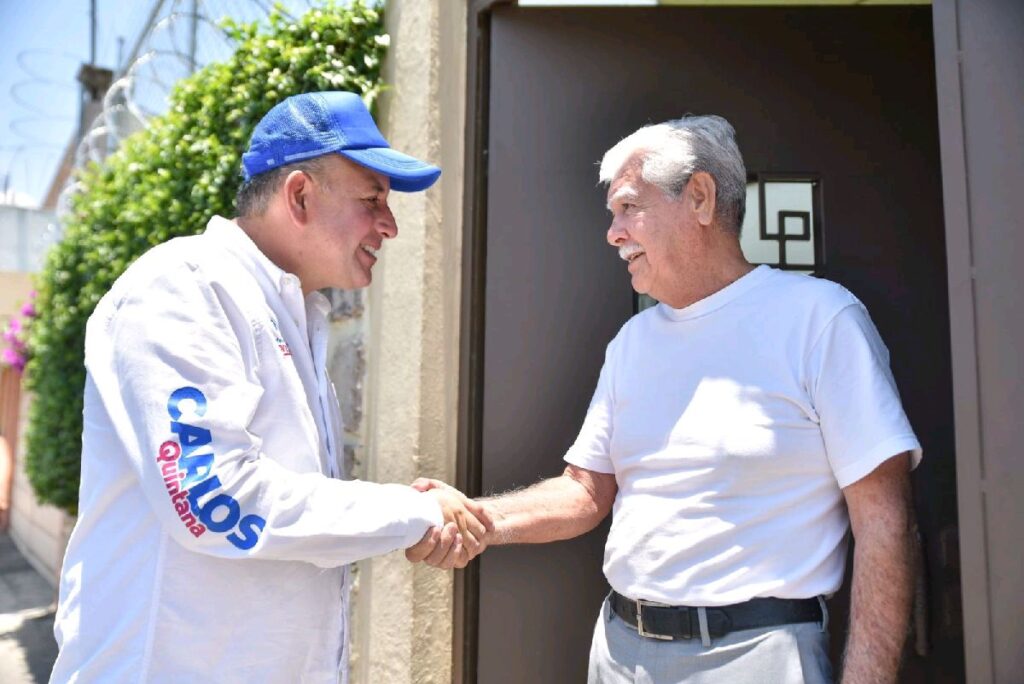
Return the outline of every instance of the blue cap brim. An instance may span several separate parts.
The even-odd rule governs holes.
[[[336,151],[340,154],[363,166],[389,177],[391,189],[401,192],[415,192],[425,190],[435,183],[441,173],[441,169],[390,148],[372,148],[368,149],[346,149]]]

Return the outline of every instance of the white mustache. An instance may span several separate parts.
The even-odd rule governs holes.
[[[628,243],[621,246],[618,251],[619,256],[622,260],[629,261],[634,254],[645,251],[638,243]]]

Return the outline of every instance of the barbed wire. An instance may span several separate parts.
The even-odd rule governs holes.
[[[130,61],[116,78],[104,98],[102,110],[89,124],[75,152],[74,168],[78,169],[91,162],[101,163],[128,136],[146,126],[149,119],[166,111],[168,94],[179,80],[207,64],[227,58],[235,48],[221,25],[225,18],[245,22],[265,20],[271,9],[271,3],[261,0],[158,0],[147,26],[138,38]],[[66,213],[70,198],[79,188],[72,171],[58,197],[56,210],[59,219]],[[294,0],[280,6],[286,14],[303,11],[311,6],[313,0]]]
[[[146,127],[150,119],[167,111],[169,93],[178,81],[208,64],[228,58],[235,48],[221,24],[227,17],[237,22],[263,22],[275,4],[269,0],[153,0],[146,6],[134,5],[137,30],[129,42],[132,47],[113,71],[112,83],[103,98],[100,111],[83,125],[82,134],[72,156],[72,168],[57,197],[55,234],[47,236],[48,242],[60,239],[60,220],[67,212],[70,198],[79,188],[76,171],[90,163],[101,163],[131,134]],[[16,163],[28,164],[28,160],[64,164],[66,145],[38,133],[46,124],[67,123],[76,119],[74,115],[53,106],[54,94],[62,90],[77,90],[80,85],[70,80],[62,81],[34,64],[42,57],[83,61],[80,57],[57,48],[23,50],[17,57],[18,65],[26,77],[13,85],[8,93],[19,110],[9,125],[16,142],[10,145],[0,145],[0,151],[6,151],[8,175]],[[286,0],[278,5],[286,15],[295,16],[309,9],[316,0]]]

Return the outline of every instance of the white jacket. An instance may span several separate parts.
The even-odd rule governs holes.
[[[327,302],[318,292],[303,298],[298,279],[273,265],[234,223],[215,216],[203,235],[172,240],[140,257],[101,300],[87,326],[83,449],[79,517],[66,551],[55,631],[60,650],[52,677],[53,682],[336,682],[345,668],[347,595],[345,563],[411,546],[443,518],[435,500],[406,486],[331,479],[337,476],[341,425],[335,392],[326,374]]]

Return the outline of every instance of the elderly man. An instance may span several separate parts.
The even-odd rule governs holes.
[[[318,288],[359,288],[368,285],[383,242],[399,232],[388,204],[389,191],[420,192],[435,182],[441,170],[390,149],[358,95],[326,91],[295,96],[274,107],[257,126],[243,161],[245,181],[237,197],[238,219],[212,218],[202,235],[177,239],[152,249],[126,271],[99,303],[87,327],[83,451],[79,516],[66,552],[55,631],[60,649],[51,680],[58,682],[335,682],[345,673],[347,563],[412,545],[425,536],[461,554],[463,541],[472,553],[486,531],[482,507],[450,492],[431,497],[404,485],[345,481],[340,466],[342,432],[337,400],[326,370],[328,304]]]
[[[597,388],[577,440],[567,453],[565,474],[520,491],[484,500],[496,523],[489,544],[549,542],[591,531],[611,510],[613,517],[603,569],[612,589],[596,623],[590,658],[590,682],[832,682],[824,599],[841,587],[846,557],[846,531],[852,526],[855,544],[850,630],[843,670],[843,682],[895,682],[909,614],[913,554],[908,472],[921,459],[920,447],[903,412],[888,364],[888,354],[861,302],[836,283],[747,263],[738,240],[744,214],[746,174],[731,126],[719,116],[694,116],[642,128],[605,153],[600,171],[612,220],[606,239],[627,263],[634,289],[661,302],[629,320],[609,345]],[[409,558],[439,565],[463,563],[442,545],[426,541],[406,551]],[[418,488],[444,488],[439,482],[422,481]]]

